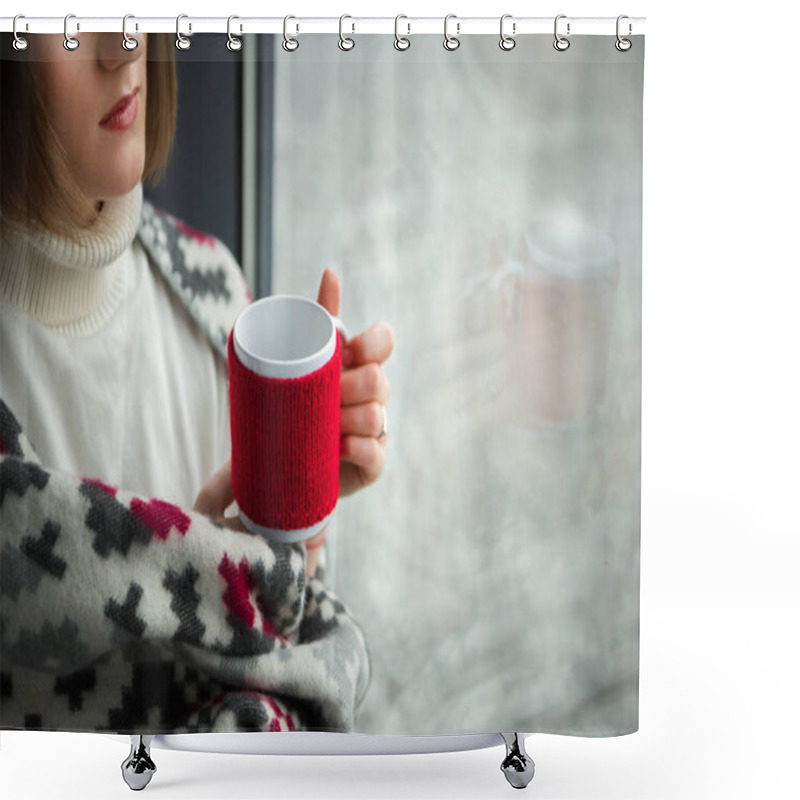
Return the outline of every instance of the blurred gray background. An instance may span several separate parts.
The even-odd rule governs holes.
[[[392,386],[387,468],[377,484],[340,503],[336,517],[331,568],[336,591],[363,625],[372,655],[373,681],[357,720],[358,731],[388,734],[450,734],[510,730],[606,735],[634,731],[638,724],[638,665],[641,371],[641,107],[643,45],[620,55],[612,37],[573,37],[569,51],[557,54],[549,37],[523,37],[512,53],[501,52],[494,37],[464,37],[459,51],[446,53],[437,37],[412,38],[411,50],[398,54],[386,37],[357,36],[354,51],[341,53],[332,37],[307,35],[296,53],[274,50],[274,138],[271,291],[315,296],[324,267],[334,268],[342,281],[342,317],[353,335],[381,318],[393,326],[397,346],[386,367]]]

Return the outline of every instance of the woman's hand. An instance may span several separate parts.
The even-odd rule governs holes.
[[[345,343],[342,354],[343,368],[341,380],[341,441],[340,464],[340,497],[346,496],[376,481],[383,471],[386,457],[385,413],[390,393],[390,386],[382,365],[390,356],[394,345],[394,335],[391,327],[385,322],[380,321]],[[326,269],[322,277],[318,295],[318,303],[334,316],[338,316],[340,304],[340,288],[338,278],[332,270]]]
[[[231,461],[229,460],[213,475],[201,489],[194,503],[193,510],[202,514],[217,522],[237,531],[249,533],[238,515],[226,517],[225,513],[234,501],[232,482]],[[303,543],[307,546],[306,571],[309,576],[315,575],[319,557],[319,547],[324,539],[327,531],[327,527]]]
[[[207,482],[201,489],[194,503],[193,510],[205,515],[214,521],[235,530],[248,532],[238,516],[225,516],[225,512],[234,502],[232,483],[231,461],[229,459]]]
[[[348,340],[343,349],[343,370],[341,378],[341,419],[340,496],[346,496],[374,482],[383,472],[386,456],[385,407],[390,395],[390,386],[382,366],[394,348],[394,333],[386,322],[377,322],[360,334]],[[194,510],[232,529],[247,532],[239,517],[224,515],[234,501],[231,473],[231,462],[227,461],[208,481],[201,489],[194,503]],[[334,316],[339,316],[340,290],[337,276],[331,269],[323,273],[317,301]],[[309,546],[306,571],[311,575],[315,573],[318,551],[316,547],[325,536],[324,530],[304,543]]]

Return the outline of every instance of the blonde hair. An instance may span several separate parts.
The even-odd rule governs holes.
[[[37,84],[36,73],[30,60],[4,46],[0,60],[0,229],[7,223],[43,228],[68,237],[86,222],[85,212],[87,200],[77,185],[69,169],[66,154],[51,124]],[[162,178],[168,162],[176,127],[177,85],[171,34],[152,34],[148,35],[145,163],[142,178],[149,185],[156,185]]]

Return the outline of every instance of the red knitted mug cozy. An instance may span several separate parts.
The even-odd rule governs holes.
[[[232,445],[232,481],[234,496],[241,511],[258,526],[279,531],[295,531],[313,526],[332,512],[337,502],[339,490],[341,335],[338,331],[335,352],[328,362],[315,371],[299,378],[279,379],[259,376],[242,365],[236,355],[231,332],[228,343],[230,414]]]

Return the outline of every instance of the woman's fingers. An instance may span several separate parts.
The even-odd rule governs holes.
[[[225,510],[234,502],[231,472],[231,464],[230,459],[224,466],[217,471],[201,489],[194,503],[194,510],[216,520],[223,520]]]
[[[342,358],[344,369],[341,382],[340,496],[348,495],[377,480],[383,471],[386,460],[386,438],[377,439],[383,428],[390,391],[389,381],[381,365],[390,357],[394,346],[394,332],[386,322],[378,321],[365,331],[349,340],[343,349]]]
[[[383,423],[383,407],[380,403],[373,401],[356,405],[346,406],[341,409],[341,435],[357,435],[355,436],[377,438],[381,431]]]
[[[219,521],[221,522],[230,529],[238,532],[250,534],[250,531],[246,528],[238,515],[236,516],[228,516],[222,517]]]
[[[340,286],[338,277],[332,269],[326,269],[323,274],[318,292],[318,297],[317,302],[327,310],[332,316],[338,316],[340,305]]]
[[[343,372],[341,378],[341,397],[340,401],[342,406],[355,405],[374,401],[384,405],[389,401],[390,387],[388,379],[384,371],[379,364],[372,362]]]
[[[386,361],[390,356],[394,346],[394,334],[390,324],[379,320],[366,330],[350,339],[345,343],[342,355],[344,367],[355,367],[373,362],[380,364]]]
[[[373,437],[367,437],[348,435],[342,437],[340,449],[340,493],[345,496],[377,480],[383,471],[386,457],[386,449],[382,442]]]

